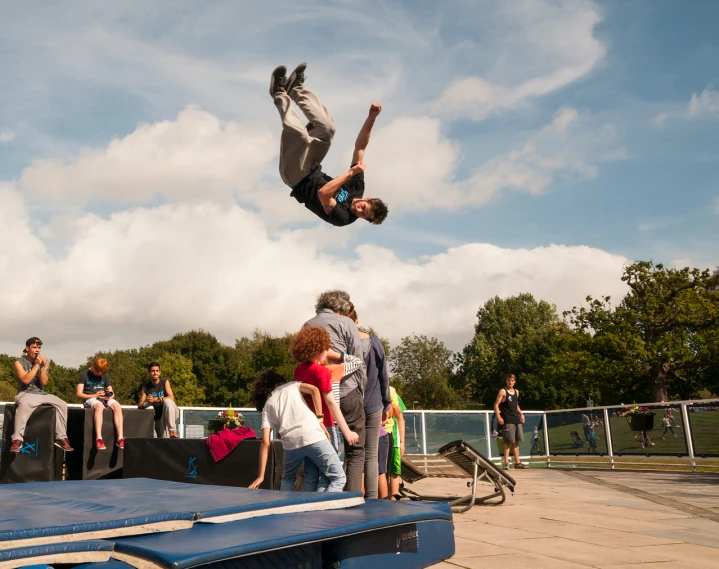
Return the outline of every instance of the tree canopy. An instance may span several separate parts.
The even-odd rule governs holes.
[[[559,315],[553,305],[526,293],[506,298],[492,297],[478,309],[473,338],[456,354],[436,337],[411,334],[392,347],[386,337],[381,339],[387,353],[392,382],[407,404],[426,409],[461,409],[471,404],[490,409],[507,373],[516,374],[525,409],[552,409],[584,406],[590,397],[597,405],[693,398],[702,393],[719,393],[719,271],[671,268],[641,260],[626,267],[621,280],[627,285],[627,294],[616,304],[610,297],[586,298],[586,303]],[[251,406],[251,387],[260,371],[271,368],[291,379],[295,364],[288,351],[292,335],[273,336],[258,330],[228,346],[204,330],[191,330],[144,347],[96,353],[75,369],[51,362],[47,391],[74,403],[78,374],[100,355],[110,361],[110,375],[119,401],[124,404],[137,403],[142,384],[148,380],[147,364],[158,360],[164,376],[170,379],[180,406]],[[0,401],[13,401],[17,383],[13,369],[14,357],[0,354]]]

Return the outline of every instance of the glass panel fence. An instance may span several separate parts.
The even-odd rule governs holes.
[[[425,418],[427,450],[428,454],[436,453],[438,449],[450,442],[461,439],[467,442],[483,454],[486,454],[486,434],[485,413],[462,414],[458,413],[439,413],[425,412]],[[414,421],[408,420],[406,426],[406,434],[408,442],[419,439],[418,452],[416,442],[411,450],[407,448],[406,453],[421,452],[421,433],[416,429],[422,425],[419,417],[414,426],[410,426]]]
[[[423,454],[422,443],[422,415],[420,412],[404,411],[405,425],[405,438],[406,436],[405,450],[407,454]]]
[[[602,455],[608,452],[607,448],[605,428],[603,420],[603,413],[601,409],[589,409],[591,410],[551,413],[547,413],[545,417],[547,422],[550,454],[555,455],[575,455],[579,454]]]
[[[544,456],[545,452],[543,426],[541,413],[535,413],[525,412],[525,422],[522,426],[523,440],[519,444],[520,456]],[[505,444],[495,416],[491,413],[490,417],[491,433],[491,458],[503,457]]]
[[[612,408],[608,409],[611,427],[613,451],[615,455],[620,456],[625,454],[658,455],[670,455],[683,456],[688,454],[681,414],[681,407],[677,405],[652,405],[642,407],[644,414],[623,416],[632,407]]]
[[[719,403],[715,402],[711,403],[698,403],[686,405],[690,424],[692,440],[694,448],[694,454],[702,458],[710,456],[719,456]],[[681,415],[677,418],[681,420]],[[674,413],[675,417],[678,413]]]
[[[208,425],[210,420],[217,418],[219,412],[226,411],[226,409],[205,410],[191,409],[184,409],[185,436],[188,438],[203,438],[209,435]],[[241,413],[244,418],[244,426],[250,427],[256,432],[257,436],[261,436],[261,413],[257,411],[236,410],[236,413]],[[194,428],[196,426],[203,426],[202,433]]]

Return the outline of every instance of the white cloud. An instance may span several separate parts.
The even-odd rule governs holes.
[[[257,183],[277,154],[280,142],[269,130],[231,121],[222,121],[215,116],[194,106],[187,106],[174,120],[141,125],[128,136],[111,141],[105,149],[84,148],[73,162],[68,164],[53,159],[38,160],[23,170],[19,186],[30,195],[61,201],[111,201],[123,203],[145,202],[160,196],[170,200],[187,199],[205,199],[243,193]]]
[[[235,205],[228,207],[215,203],[165,205],[116,213],[106,220],[90,214],[77,219],[74,235],[65,255],[53,260],[33,232],[18,192],[6,185],[0,191],[0,275],[4,287],[0,302],[0,352],[14,354],[23,339],[34,334],[43,337],[48,355],[61,363],[76,364],[96,350],[139,346],[188,329],[205,328],[227,343],[259,327],[275,334],[296,330],[311,313],[316,293],[328,288],[341,287],[351,292],[363,321],[395,341],[413,332],[451,338],[456,349],[470,338],[477,308],[492,295],[506,296],[528,291],[566,310],[589,294],[622,294],[624,286],[619,279],[625,258],[587,247],[550,246],[531,249],[506,249],[483,243],[466,244],[422,259],[400,259],[389,249],[366,245],[357,246],[354,257],[334,252],[336,230],[325,228],[270,233],[261,216]],[[17,279],[18,267],[31,268],[33,279]]]
[[[13,132],[9,131],[0,131],[0,143],[9,142],[13,141],[15,139],[15,135]]]
[[[576,108],[564,107],[557,111],[551,123],[526,138],[516,150],[500,155],[472,168],[468,178],[457,180],[454,174],[461,162],[473,163],[470,156],[462,156],[459,146],[448,139],[442,130],[439,119],[423,117],[397,119],[374,134],[366,158],[368,165],[366,174],[368,193],[386,198],[392,209],[397,208],[403,211],[425,211],[432,209],[450,211],[485,205],[504,190],[519,190],[535,195],[543,193],[558,179],[569,176],[581,179],[594,177],[597,173],[596,162],[623,159],[626,153],[617,143],[615,130],[609,125],[594,125],[591,117],[581,117]]]
[[[658,128],[663,128],[667,121],[670,117],[670,113],[666,112],[663,112],[653,117],[652,122],[653,125]]]
[[[500,15],[506,26],[505,33],[494,38],[502,56],[480,76],[472,75],[458,78],[445,89],[435,104],[437,112],[465,115],[479,120],[496,111],[518,107],[533,99],[541,97],[565,87],[590,73],[606,55],[606,48],[594,35],[594,28],[602,21],[602,15],[594,3],[587,1],[569,2],[556,2],[549,0],[523,1],[520,10],[513,10],[514,5],[504,4],[505,13]]]
[[[719,117],[719,92],[710,88],[706,88],[698,95],[694,92],[689,104],[688,111],[689,116],[693,118],[704,117]]]
[[[711,118],[719,118],[719,91],[714,90],[712,87],[707,87],[700,93],[693,93],[689,103],[674,104],[672,108],[655,116],[652,120],[654,126],[661,128],[665,125],[668,119],[673,118],[685,120],[692,119]]]
[[[191,106],[180,112],[176,120],[139,125],[133,133],[111,141],[105,148],[86,148],[70,163],[52,159],[38,160],[23,170],[18,187],[29,196],[40,197],[64,207],[89,203],[151,204],[159,197],[167,201],[230,200],[234,195],[243,203],[254,205],[275,228],[299,221],[316,221],[289,196],[277,173],[278,138],[268,130],[220,119],[204,110]],[[575,108],[560,108],[551,123],[525,139],[517,149],[474,166],[466,179],[456,179],[456,170],[463,161],[470,162],[471,158],[463,156],[458,145],[444,134],[440,119],[428,117],[399,117],[385,126],[376,127],[367,155],[367,195],[385,197],[394,213],[435,209],[447,211],[483,206],[503,190],[521,190],[535,195],[546,191],[555,180],[567,176],[590,178],[596,175],[596,162],[615,144],[615,132],[609,127],[588,125]],[[63,224],[55,223],[46,235],[53,235]],[[348,154],[343,163],[350,164]]]

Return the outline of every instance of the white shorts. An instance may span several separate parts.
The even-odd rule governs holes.
[[[108,408],[112,405],[120,405],[115,399],[106,400],[97,398],[92,398],[84,401],[85,408],[93,408],[96,403],[100,403],[104,405],[104,407]]]

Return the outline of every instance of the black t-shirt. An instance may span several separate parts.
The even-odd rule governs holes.
[[[330,214],[326,213],[318,195],[319,190],[333,178],[322,172],[321,166],[317,168],[292,189],[291,196],[325,221],[336,226],[345,226],[355,222],[358,217],[351,212],[350,207],[352,201],[363,197],[365,187],[364,180],[364,173],[361,172],[352,178],[333,195],[337,203]]]
[[[111,381],[108,374],[106,373],[99,376],[93,373],[90,368],[79,374],[77,383],[84,385],[83,393],[89,395],[98,393],[99,391],[103,391],[107,388],[111,387]]]
[[[166,385],[167,379],[162,377],[161,377],[157,385],[153,384],[152,381],[148,381],[142,388],[147,396],[151,396],[156,399],[166,396]],[[152,404],[155,412],[155,419],[158,419],[162,416],[163,404],[157,402]]]

